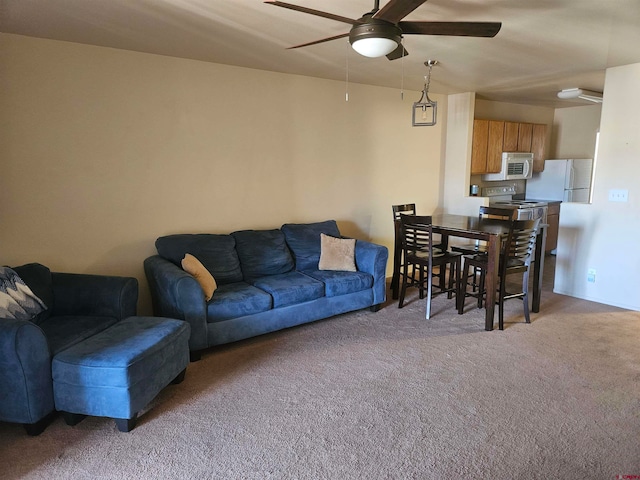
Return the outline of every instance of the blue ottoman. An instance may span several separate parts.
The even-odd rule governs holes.
[[[189,359],[189,347],[190,325],[184,321],[164,318],[135,316],[128,318],[56,355],[52,362],[52,372],[55,408],[61,412],[67,424],[74,425],[88,415],[114,418],[119,431],[128,432],[135,427],[138,413],[169,383],[182,382]]]

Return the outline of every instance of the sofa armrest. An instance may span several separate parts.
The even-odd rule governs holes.
[[[159,254],[145,259],[144,268],[149,285],[152,298],[154,315],[187,321],[191,327],[191,333],[189,343],[190,352],[204,349],[208,347],[207,332],[207,305],[202,289],[194,277],[171,262],[159,256]]]
[[[374,290],[374,305],[382,304],[386,299],[386,268],[388,257],[388,249],[384,246],[361,240],[356,240],[355,255],[356,263],[358,270],[370,273],[374,279],[373,292]]]
[[[70,315],[103,316],[113,317],[121,320],[130,316],[136,315],[138,296],[138,281],[132,277],[126,277],[99,275],[60,273],[52,272],[52,281],[54,300],[54,305],[52,315]]]
[[[54,410],[54,404],[50,354],[48,345],[45,335],[37,325],[29,321],[1,318],[0,323],[0,420],[17,423],[32,424],[38,422]]]

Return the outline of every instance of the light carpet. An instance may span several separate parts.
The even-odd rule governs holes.
[[[404,309],[389,301],[377,314],[363,310],[212,350],[188,367],[185,382],[167,387],[148,407],[131,433],[118,432],[112,419],[90,418],[71,428],[59,418],[39,437],[28,437],[20,426],[0,422],[0,461],[3,479],[29,478],[92,479],[167,478],[202,479],[611,479],[640,474],[640,314],[546,292],[540,313],[532,315],[532,324],[523,324],[521,301],[509,301],[505,331],[484,332],[483,313],[468,298],[466,314],[457,315],[452,301],[440,296],[434,300],[432,319],[424,320],[424,303],[413,293]]]

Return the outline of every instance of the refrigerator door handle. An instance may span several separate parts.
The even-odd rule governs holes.
[[[574,166],[570,163],[568,166],[568,179],[567,177],[568,183],[567,188],[571,189],[574,188],[575,184],[575,171]]]

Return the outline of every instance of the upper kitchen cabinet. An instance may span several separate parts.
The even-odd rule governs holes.
[[[503,145],[505,126],[505,122],[500,121],[478,120],[474,120],[472,147],[471,174],[496,173],[500,171],[501,167],[501,154],[503,150]]]
[[[518,139],[517,152],[531,152],[532,136],[533,124],[527,123],[520,123],[518,129]]]
[[[544,168],[546,137],[547,125],[543,124],[533,124],[531,142],[531,151],[534,155],[533,172],[541,172]]]
[[[504,140],[503,147],[505,152],[517,152],[518,150],[519,127],[519,123],[513,122],[504,122]]]
[[[530,152],[534,154],[534,172],[542,171],[544,164],[547,125],[543,124],[522,123],[505,121],[474,119],[471,167],[471,174],[495,173],[500,171],[501,165],[501,152]]]

